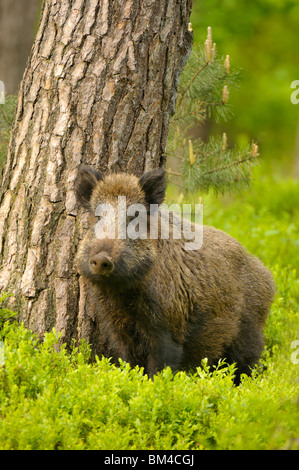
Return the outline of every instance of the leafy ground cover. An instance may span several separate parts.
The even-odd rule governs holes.
[[[104,449],[108,450],[129,449],[183,450],[190,449],[299,449],[299,347],[298,343],[299,311],[299,206],[299,182],[257,177],[250,190],[232,198],[228,197],[217,199],[210,195],[204,198],[204,222],[225,230],[246,246],[248,250],[258,256],[273,272],[277,286],[277,294],[265,330],[266,347],[262,360],[262,370],[256,370],[251,377],[244,377],[239,387],[233,385],[233,366],[210,370],[205,363],[192,375],[182,372],[174,375],[167,369],[150,381],[139,368],[131,369],[125,362],[118,368],[99,358],[94,364],[89,362],[90,349],[87,344],[74,345],[72,352],[57,347],[58,336],[55,332],[47,333],[41,344],[34,334],[12,320],[6,321],[11,314],[4,309],[0,310],[0,337],[3,363],[0,367],[0,449]]]

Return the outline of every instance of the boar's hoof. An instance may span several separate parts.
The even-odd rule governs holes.
[[[109,275],[114,269],[114,264],[112,260],[105,255],[101,253],[98,253],[90,258],[90,268],[93,274],[98,275]]]

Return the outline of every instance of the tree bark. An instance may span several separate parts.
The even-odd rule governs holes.
[[[75,195],[75,182],[79,165],[86,162],[100,171],[125,171],[140,175],[145,171],[162,165],[170,118],[174,111],[179,77],[192,46],[192,34],[187,30],[192,0],[64,0],[44,0],[39,28],[21,85],[6,165],[2,179],[0,217],[0,290],[11,291],[10,306],[18,312],[19,320],[40,335],[54,327],[62,333],[62,340],[68,342],[73,337],[90,336],[92,319],[89,314],[84,281],[78,277],[73,263],[77,245],[84,229],[84,217],[78,213]]]

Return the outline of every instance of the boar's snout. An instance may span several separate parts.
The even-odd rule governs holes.
[[[111,274],[114,269],[114,264],[112,260],[104,253],[98,253],[90,257],[90,268],[93,274],[98,275],[103,275],[107,276]]]

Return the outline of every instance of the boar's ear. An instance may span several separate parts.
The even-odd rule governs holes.
[[[89,166],[82,165],[79,170],[78,176],[76,184],[76,192],[77,198],[79,202],[82,206],[87,208],[89,207],[89,203],[93,190],[97,184],[102,178],[101,174],[96,171],[96,170]]]
[[[146,172],[139,180],[139,183],[141,187],[145,194],[145,198],[148,205],[152,204],[156,204],[160,205],[164,201],[166,188],[165,171],[164,169],[157,169]]]

